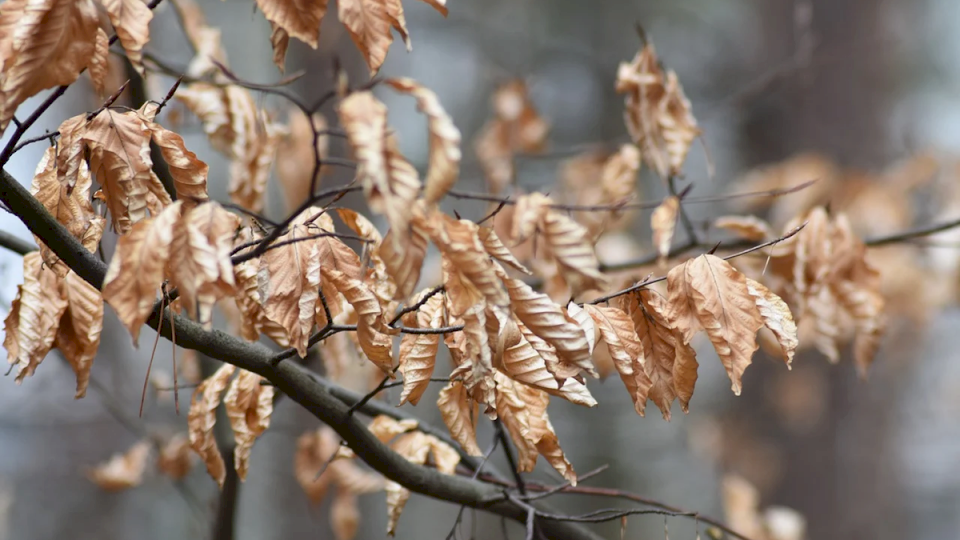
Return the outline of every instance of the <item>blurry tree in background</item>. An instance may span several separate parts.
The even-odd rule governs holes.
[[[5,351],[11,365],[0,423],[0,538],[380,538],[476,538],[723,537],[759,540],[818,538],[943,538],[956,530],[960,472],[955,469],[955,340],[960,214],[952,88],[957,55],[949,53],[960,13],[952,4],[821,0],[645,2],[374,0],[254,0],[227,3],[186,0],[7,0],[0,5],[0,230]]]

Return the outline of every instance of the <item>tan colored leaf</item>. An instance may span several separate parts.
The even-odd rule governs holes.
[[[162,447],[159,454],[157,464],[159,469],[162,473],[175,480],[183,479],[189,473],[192,468],[194,459],[194,455],[191,450],[187,434],[180,433],[169,439]]]
[[[104,302],[100,292],[72,271],[65,276],[63,283],[63,293],[67,306],[60,321],[55,340],[53,345],[60,350],[75,372],[77,380],[75,398],[82,398],[85,394],[93,362],[99,347],[103,324]]]
[[[45,152],[38,165],[32,183],[31,192],[44,207],[76,238],[81,238],[90,231],[102,233],[103,220],[96,216],[90,200],[90,190],[92,181],[89,169],[84,161],[79,164],[76,183],[72,190],[59,182],[57,169],[55,148],[51,147]],[[66,275],[68,268],[39,238],[35,236],[44,263],[60,276]]]
[[[446,17],[448,13],[448,9],[446,6],[446,0],[420,0],[430,5],[445,17]]]
[[[427,116],[430,145],[430,164],[425,183],[424,197],[428,203],[438,203],[455,183],[459,175],[461,134],[433,91],[408,78],[386,79],[388,84],[398,91],[413,96],[417,101],[418,109]],[[389,0],[399,6],[399,0]]]
[[[307,1],[297,0],[257,0],[257,4],[267,20],[286,31],[290,36],[294,37],[307,44],[315,50],[318,46],[318,36],[321,23],[327,9],[327,0],[311,0]]]
[[[670,324],[682,334],[684,343],[689,344],[694,334],[702,328],[706,331],[731,380],[734,393],[740,395],[742,373],[751,362],[752,355],[758,347],[756,339],[757,332],[764,324],[759,310],[747,287],[746,277],[721,258],[708,254],[692,259],[668,272],[668,305],[665,315]]]
[[[636,146],[631,144],[625,144],[620,147],[619,151],[610,157],[604,164],[601,179],[601,184],[604,197],[603,201],[608,204],[616,204],[627,201],[637,196],[637,179],[641,163],[640,153]]]
[[[424,259],[427,251],[429,238],[424,228],[416,220],[411,223],[406,234],[398,234],[392,229],[388,232],[381,245],[379,252],[388,273],[396,284],[395,299],[401,299],[409,297],[413,292],[419,280]],[[393,238],[400,236],[406,236],[406,244],[402,245]]]
[[[625,101],[625,120],[632,138],[639,147],[646,162],[663,178],[680,174],[685,158],[694,139],[700,135],[700,130],[692,114],[690,102],[685,96],[676,75],[672,70],[664,71],[658,60],[652,43],[647,42],[630,63],[620,63],[616,84],[616,92],[627,94]]]
[[[646,361],[644,365],[645,371],[651,382],[649,397],[660,410],[665,420],[670,420],[670,410],[673,400],[679,397],[682,410],[687,413],[697,378],[697,370],[698,366],[693,348],[683,342],[683,338],[671,328],[664,316],[665,299],[653,290],[642,289],[633,294],[619,297],[619,307],[630,316],[643,348],[643,355]]]
[[[164,268],[169,258],[175,222],[180,218],[180,200],[162,211],[159,216],[138,222],[129,232],[120,237],[106,274],[102,290],[104,300],[114,308],[118,317],[131,334],[134,344],[138,342],[139,331],[152,311],[157,292],[163,279]]]
[[[357,496],[349,491],[342,490],[338,490],[330,506],[330,519],[331,527],[337,540],[353,540],[358,529],[360,517],[360,511]]]
[[[223,401],[233,432],[235,444],[234,455],[236,471],[241,481],[245,480],[248,468],[250,452],[256,439],[265,432],[269,426],[273,408],[274,387],[262,385],[263,377],[248,371],[240,370],[239,374],[233,381],[228,389]]]
[[[379,415],[373,418],[368,427],[372,434],[384,443],[388,443],[401,434],[416,430],[418,423],[415,419],[410,419],[398,420],[384,415]]]
[[[600,271],[593,245],[587,234],[587,230],[583,226],[560,212],[550,210],[544,215],[539,224],[543,239],[557,263],[561,274],[576,295],[583,291],[606,288],[607,278]]]
[[[97,32],[94,52],[92,57],[88,66],[90,78],[95,90],[99,95],[103,95],[105,91],[105,84],[109,69],[109,38],[102,28],[97,27]]]
[[[340,446],[335,433],[328,426],[324,426],[320,429],[306,433],[297,438],[297,448],[294,458],[294,473],[298,482],[311,501],[315,503],[320,502],[325,496],[333,478],[331,474],[320,474],[323,468],[338,451]],[[328,470],[337,462],[335,461],[328,465]]]
[[[426,463],[431,451],[431,439],[436,439],[420,432],[413,432],[402,435],[391,447],[395,451],[412,463],[422,466]],[[410,494],[408,489],[392,481],[387,481],[385,486],[388,517],[387,534],[391,536],[395,535],[397,523]]]
[[[390,30],[391,23],[387,10],[386,3],[382,0],[339,0],[338,5],[338,17],[347,29],[352,39],[362,54],[369,68],[371,76],[376,74],[385,59],[389,47],[393,40]]]
[[[788,306],[782,299],[760,283],[749,278],[745,278],[749,293],[754,299],[765,326],[774,333],[782,349],[785,361],[788,367],[791,365],[794,354],[799,344],[797,336],[797,328]]]
[[[317,156],[323,159],[329,155],[329,135],[319,135],[314,149],[314,128],[319,132],[327,129],[327,122],[322,115],[313,115],[312,120],[298,111],[291,111],[286,132],[277,152],[276,164],[277,178],[283,191],[288,211],[292,211],[308,199]],[[323,175],[324,170],[322,166],[318,174]]]
[[[324,210],[312,206],[295,218],[288,228],[288,232],[277,239],[276,245],[261,256],[258,277],[258,290],[264,317],[282,327],[289,341],[301,357],[306,356],[310,332],[313,327],[320,284],[320,266],[318,240],[314,237],[321,230],[311,221]]]
[[[45,89],[73,83],[79,76],[80,72],[93,61],[97,47],[98,14],[93,0],[9,0],[0,7],[0,134],[4,131],[20,105],[30,97]]]
[[[761,242],[776,236],[766,221],[754,216],[746,215],[748,216],[725,216],[718,218],[714,221],[713,226],[717,228],[726,230],[741,238],[752,241]]]
[[[11,305],[9,313],[4,324],[4,344],[10,364],[19,366],[16,378],[18,384],[27,376],[32,374],[53,346],[61,317],[68,305],[60,280],[52,270],[45,268],[39,252],[30,252],[23,257],[24,283],[18,287],[18,293]]]
[[[670,196],[663,201],[651,214],[651,225],[653,232],[653,242],[658,252],[661,262],[665,261],[669,254],[674,233],[680,205],[680,201],[678,197],[674,196]]]
[[[102,488],[109,491],[120,491],[137,486],[142,483],[147,461],[153,447],[149,441],[140,441],[130,448],[126,453],[116,454],[108,461],[87,471],[88,478]]]
[[[529,96],[526,83],[518,79],[503,84],[495,92],[491,101],[494,116],[481,130],[474,142],[474,150],[486,177],[491,192],[496,194],[513,181],[514,173],[513,157],[518,153],[539,153],[545,148],[549,125],[537,112]]]
[[[647,361],[644,357],[642,344],[631,319],[626,313],[617,308],[585,304],[584,309],[594,320],[600,333],[601,338],[606,344],[615,366],[634,403],[637,414],[644,415],[646,402],[652,383],[645,370],[645,365]]]
[[[207,189],[207,179],[209,167],[192,152],[187,149],[181,136],[152,122],[146,125],[151,132],[153,140],[157,145],[170,170],[178,200],[184,200],[184,210],[209,200]]]
[[[479,236],[479,227],[474,223],[467,220],[458,220],[437,212],[433,214],[429,235],[442,254],[467,282],[482,295],[486,302],[493,306],[506,306],[509,300],[497,271],[503,272],[487,253]],[[459,303],[453,314],[460,315],[471,306]]]
[[[168,265],[170,281],[179,290],[183,307],[207,329],[211,329],[213,305],[220,299],[236,295],[233,265],[231,261],[232,241],[240,222],[235,215],[226,211],[217,202],[208,202],[184,211],[182,216],[174,227]]]
[[[596,376],[596,372],[591,361],[590,344],[582,327],[559,306],[543,294],[535,292],[529,285],[514,279],[504,279],[515,315],[529,329],[556,349],[557,355],[565,362]]]
[[[148,42],[150,38],[149,31],[149,24],[153,17],[153,13],[142,0],[99,0],[106,11],[129,60],[142,77],[145,73],[142,61],[142,49]]]
[[[273,52],[273,61],[281,73],[285,73],[285,63],[290,37],[287,31],[282,27],[271,21],[271,34],[270,39]]]
[[[412,45],[406,25],[404,11],[400,0],[381,0],[386,10],[387,16],[391,25],[401,36],[408,52],[412,51]]]
[[[391,356],[392,346],[392,341],[382,316],[381,308],[377,299],[366,285],[358,279],[352,279],[342,272],[323,265],[320,269],[324,279],[330,282],[345,298],[355,310],[358,318],[356,335],[362,350],[369,360],[386,373],[392,373],[393,367],[393,360]]]
[[[465,353],[460,363],[450,374],[451,379],[461,379],[472,398],[479,403],[485,405],[484,413],[491,418],[496,418],[495,396],[496,392],[495,375],[491,348],[486,326],[488,319],[481,305],[463,315],[464,328],[462,332],[465,339]]]
[[[400,397],[400,405],[409,401],[413,406],[417,404],[428,386],[433,373],[440,340],[440,334],[405,334],[401,340],[399,351],[399,369],[403,377],[403,390]],[[417,328],[439,328],[442,324],[443,311],[442,307],[443,299],[441,295],[435,295],[428,300],[416,314],[417,322]]]
[[[222,489],[226,473],[224,462],[216,443],[213,431],[216,421],[216,411],[220,404],[222,395],[236,369],[232,364],[223,364],[213,375],[203,381],[194,391],[188,416],[188,431],[191,448],[197,453],[206,466],[209,474]]]
[[[521,263],[502,242],[492,227],[479,227],[478,231],[478,235],[481,242],[488,255],[509,266],[527,275],[532,275],[532,272]]]
[[[256,117],[254,128],[248,133],[247,146],[242,150],[233,150],[234,159],[231,165],[231,179],[229,189],[231,200],[243,207],[256,212],[261,211],[264,205],[266,186],[285,128],[273,122],[261,112]]]
[[[478,415],[475,402],[471,401],[466,390],[460,381],[452,381],[440,391],[437,405],[443,419],[452,437],[469,455],[480,456],[482,452],[476,442],[476,431],[475,422]]]
[[[587,339],[589,352],[592,354],[595,346],[598,332],[592,317],[579,305],[571,301],[566,308],[569,318],[576,322],[582,328]]]

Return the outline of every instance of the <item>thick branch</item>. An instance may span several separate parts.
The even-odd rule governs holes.
[[[179,315],[171,314],[168,307],[163,315],[158,308],[147,322],[154,329],[160,327],[162,336],[171,339],[171,325],[159,325],[162,317],[172,317],[176,330],[177,344],[261,375],[319,419],[334,429],[362,460],[385,476],[418,493],[449,502],[484,510],[524,523],[528,517],[525,510],[507,499],[499,488],[476,480],[444,475],[433,469],[412,464],[375,438],[365,425],[349,414],[349,406],[316,381],[309,373],[290,362],[271,366],[272,351],[261,345],[246,342],[219,331],[206,331],[198,324]],[[83,279],[101,289],[107,266],[89,252],[54,219],[38,201],[5,170],[0,170],[0,199],[16,212],[18,216],[57,256]],[[546,521],[541,526],[547,537],[592,540],[600,538],[588,530],[569,523]]]

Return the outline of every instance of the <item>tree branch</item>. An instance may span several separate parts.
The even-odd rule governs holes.
[[[246,342],[217,330],[207,331],[195,322],[173,313],[167,308],[162,313],[158,307],[149,318],[148,325],[155,329],[160,328],[164,338],[171,339],[171,325],[175,328],[177,344],[261,375],[323,422],[332,427],[363,461],[388,478],[415,492],[449,502],[483,510],[526,524],[528,511],[507,498],[500,488],[480,481],[442,474],[434,469],[413,464],[378,440],[363,423],[349,414],[349,406],[307,372],[292,362],[271,365],[272,352],[262,345]],[[43,206],[5,170],[0,170],[0,199],[10,207],[33,233],[39,237],[64,263],[97,289],[101,289],[106,271],[106,264],[98,259],[49,214]],[[549,521],[540,526],[544,533],[551,538],[595,540],[600,538],[590,531],[570,523]],[[160,325],[161,317],[170,317],[174,324]]]

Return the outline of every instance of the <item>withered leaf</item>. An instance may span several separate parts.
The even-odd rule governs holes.
[[[217,446],[213,431],[216,421],[216,410],[220,404],[222,395],[237,368],[230,364],[223,364],[213,375],[203,381],[194,391],[188,416],[188,431],[191,448],[196,452],[204,463],[210,476],[222,487],[225,479],[226,471],[223,459]]]
[[[142,61],[142,50],[149,40],[149,24],[153,17],[153,11],[141,0],[99,0],[106,11],[130,62],[142,77],[145,73]]]
[[[175,480],[181,479],[190,473],[195,457],[190,447],[188,435],[181,433],[171,438],[164,444],[160,450],[157,461],[158,469],[164,474]]]
[[[400,405],[408,401],[414,405],[418,403],[429,383],[434,370],[434,366],[439,346],[440,334],[405,334],[401,340],[399,352],[399,370],[403,377],[403,390],[400,397]],[[435,329],[441,326],[443,314],[442,304],[443,300],[442,296],[434,295],[418,311],[416,315],[418,328],[427,329],[431,328]]]
[[[464,385],[459,381],[452,381],[440,391],[437,405],[443,419],[452,437],[469,455],[480,456],[482,452],[476,442],[476,420],[478,415],[477,404],[470,399]]]
[[[435,203],[441,200],[449,189],[453,186],[459,176],[461,134],[448,114],[443,108],[434,92],[413,80],[408,78],[387,79],[386,82],[397,91],[411,95],[417,100],[418,109],[427,115],[430,145],[429,168],[425,182],[425,198],[428,203]]]
[[[264,377],[245,370],[240,370],[239,374],[233,381],[228,389],[223,401],[233,432],[235,444],[234,454],[236,472],[241,480],[245,480],[248,468],[250,452],[255,441],[269,426],[273,408],[274,387],[260,384]]]
[[[109,491],[119,491],[137,486],[142,483],[147,461],[152,449],[152,444],[148,441],[140,441],[131,447],[126,453],[116,454],[108,461],[87,471],[87,476],[100,487]]]
[[[757,348],[756,334],[764,323],[756,304],[749,292],[745,276],[725,261],[715,256],[707,254],[690,260],[668,272],[668,301],[665,315],[670,324],[682,334],[684,343],[689,344],[693,336],[701,329],[706,331],[731,379],[734,393],[740,394],[742,373],[751,362],[752,355]]]
[[[651,214],[651,225],[653,232],[653,243],[657,250],[661,262],[665,261],[669,254],[680,206],[680,201],[678,197],[674,196],[670,196],[663,201]]]
[[[24,283],[18,287],[18,293],[11,305],[9,313],[4,322],[4,344],[9,362],[18,367],[17,382],[21,382],[25,377],[32,374],[53,346],[61,317],[69,305],[63,293],[63,285],[52,270],[45,268],[39,252],[30,252],[23,257]]]
[[[164,268],[169,258],[175,222],[180,218],[181,202],[177,201],[154,218],[148,218],[135,224],[131,230],[118,239],[115,252],[107,270],[102,291],[104,300],[113,307],[118,317],[131,334],[133,342],[137,343],[140,330],[152,311],[157,292],[163,279]]]
[[[281,28],[290,36],[294,37],[305,43],[315,50],[318,45],[318,36],[321,22],[327,10],[327,0],[311,0],[305,2],[301,0],[257,0],[257,4],[268,21]]]
[[[646,402],[652,383],[645,370],[646,361],[642,344],[631,319],[627,314],[618,308],[586,304],[583,309],[592,317],[598,328],[602,340],[606,345],[613,360],[614,365],[630,395],[638,414],[644,415]]]

